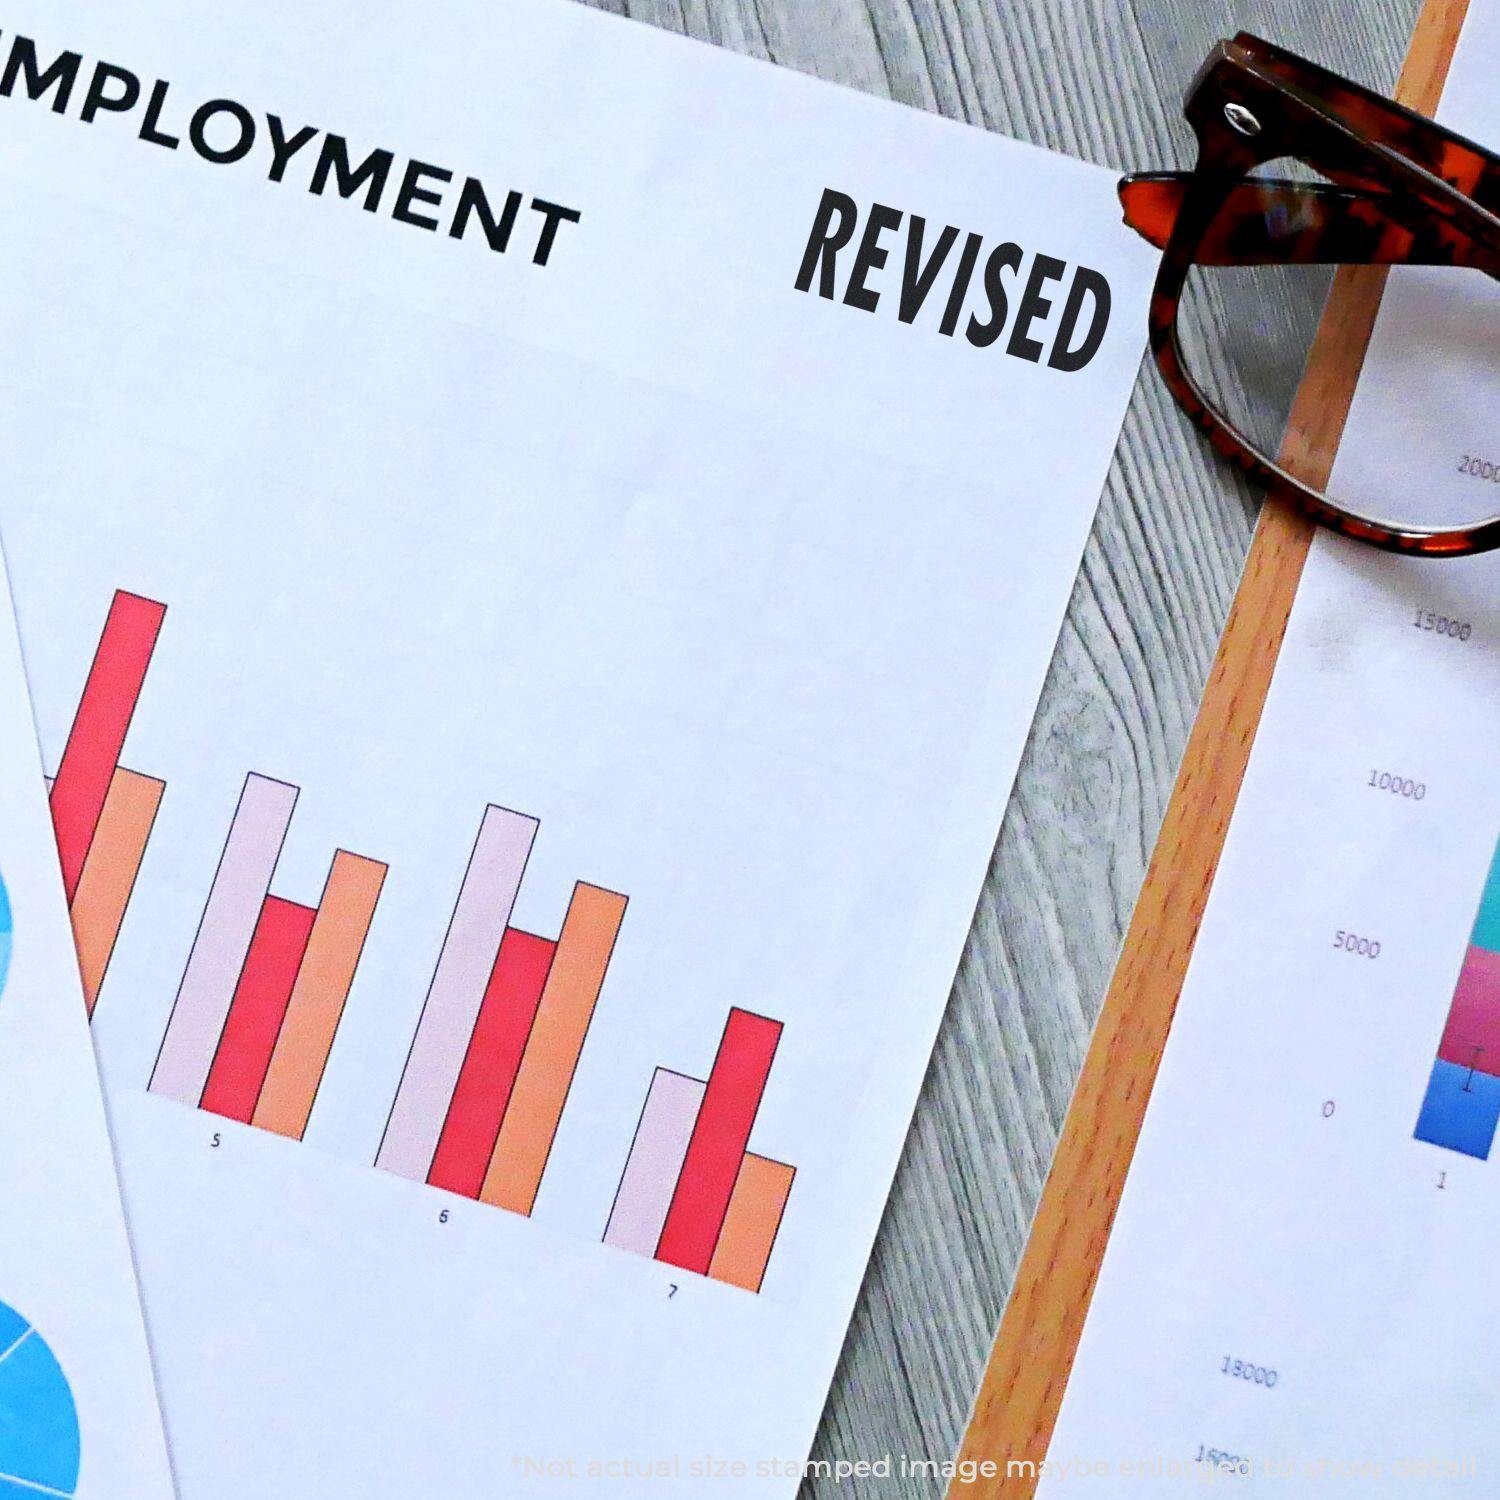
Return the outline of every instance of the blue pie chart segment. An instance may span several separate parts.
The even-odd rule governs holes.
[[[19,1313],[0,1302],[0,1500],[38,1500],[42,1497],[71,1497],[76,1494],[80,1463],[80,1436],[75,1405],[66,1377],[46,1341]]]
[[[11,910],[8,895],[2,878],[0,878],[0,992],[3,992],[10,961],[13,931]]]

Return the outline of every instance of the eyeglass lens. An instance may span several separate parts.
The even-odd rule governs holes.
[[[1400,298],[1388,298],[1381,315],[1399,318],[1403,327],[1382,329],[1383,341],[1395,346],[1408,363],[1387,385],[1402,392],[1401,403],[1382,416],[1438,458],[1421,489],[1357,461],[1336,466],[1328,498],[1354,514],[1407,527],[1469,527],[1500,513],[1500,429],[1489,397],[1500,352],[1500,282],[1480,271],[1466,267],[1397,266],[1389,274],[1405,283]],[[1326,181],[1300,161],[1280,160],[1262,167],[1251,180],[1255,192],[1234,194],[1204,237],[1177,311],[1177,338],[1185,367],[1207,401],[1263,457],[1274,460],[1333,279],[1334,267],[1317,263],[1234,265],[1201,263],[1232,258],[1236,244],[1316,243],[1320,210],[1309,196],[1277,183],[1319,184]],[[1377,206],[1365,206],[1360,232],[1374,238],[1390,221]]]

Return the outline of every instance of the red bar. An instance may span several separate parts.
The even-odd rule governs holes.
[[[165,605],[117,590],[110,608],[51,791],[51,807],[67,899],[72,902],[141,690],[165,612]]]
[[[316,916],[315,909],[270,895],[264,901],[203,1094],[200,1107],[231,1119],[250,1124]]]
[[[656,1259],[707,1275],[783,1027],[783,1023],[736,1008],[731,1009],[657,1249]]]
[[[505,930],[427,1179],[429,1184],[478,1200],[556,949],[556,942],[516,929]]]

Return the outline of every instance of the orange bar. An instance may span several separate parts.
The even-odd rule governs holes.
[[[340,850],[335,855],[251,1124],[299,1141],[304,1135],[388,868],[380,862]]]
[[[796,1172],[794,1167],[747,1152],[743,1159],[709,1270],[710,1277],[755,1292],[759,1292]]]
[[[627,897],[580,882],[575,888],[519,1072],[481,1190],[481,1200],[524,1215],[531,1212],[627,904]]]
[[[88,1013],[92,1015],[165,789],[165,782],[122,768],[114,769],[91,845],[83,865],[70,908]]]

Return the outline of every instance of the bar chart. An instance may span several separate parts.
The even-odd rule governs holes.
[[[795,1168],[747,1149],[783,1029],[782,1022],[732,1007],[708,1078],[698,1079],[659,1066],[653,1074],[604,1234],[603,1242],[755,1292],[760,1291],[793,1184]]]
[[[1416,1139],[1483,1160],[1488,1158],[1500,1120],[1500,849],[1496,848],[1415,1130]]]
[[[482,813],[434,962],[428,989],[374,1160],[381,1170],[523,1216],[532,1214],[627,911],[627,896],[585,881],[575,882],[556,937],[525,930],[512,921],[540,826],[532,815],[490,803]],[[334,849],[316,905],[273,889],[302,789],[252,770],[239,791],[148,1084],[150,1093],[294,1140],[304,1139],[389,873],[384,861]],[[795,1168],[751,1150],[749,1144],[784,1026],[777,1020],[732,1007],[706,1079],[658,1067],[650,1082],[603,1237],[606,1243],[754,1292],[761,1287],[792,1187]],[[166,605],[122,590],[112,599],[49,795],[90,1013],[96,1004],[152,836],[166,783],[120,763],[166,615]]]
[[[270,889],[299,794],[297,787],[257,773],[246,776],[149,1085],[151,1092],[295,1139],[304,1135],[387,872],[384,863],[342,850],[335,851],[318,905],[313,907],[273,894]]]
[[[377,1167],[525,1215],[531,1214],[625,911],[626,897],[584,882],[576,883],[558,936],[553,940],[514,928],[509,923],[539,825],[534,817],[491,804],[483,814],[379,1149]],[[303,1139],[381,896],[387,865],[343,849],[335,851],[316,907],[274,893],[272,887],[301,789],[254,771],[244,780],[151,1076],[149,1092],[297,1140]],[[152,619],[121,594],[85,694],[95,755],[64,763],[58,786],[81,785],[65,805],[89,807],[117,753],[150,656],[142,637]],[[130,850],[132,879],[150,822],[139,822]],[[111,942],[131,881],[114,883],[124,898],[111,909]],[[74,857],[85,891],[95,854]],[[83,841],[88,818],[73,813],[73,839]],[[107,799],[97,826],[108,827]]]
[[[165,788],[165,782],[121,766],[120,759],[165,615],[165,605],[121,590],[114,594],[50,793],[51,809],[88,1010],[92,1015],[140,869]]]

